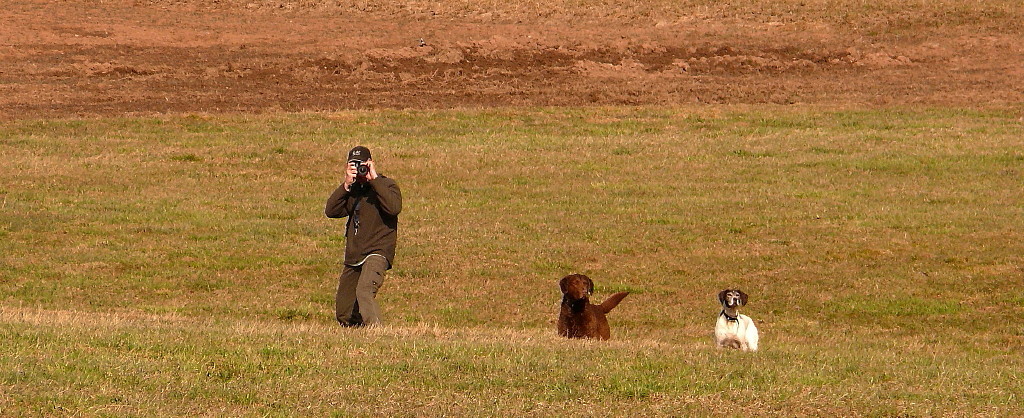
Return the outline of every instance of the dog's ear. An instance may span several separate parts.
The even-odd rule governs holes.
[[[741,303],[743,306],[747,305],[748,299],[748,295],[742,291],[738,290],[736,291],[739,292],[741,301]]]
[[[592,280],[588,277],[586,276],[582,276],[585,280],[587,284],[587,287],[588,295],[592,295],[594,290],[594,284]]]
[[[726,295],[730,290],[731,289],[724,289],[726,290],[722,290],[718,295],[718,299],[720,303],[720,304],[724,304]]]
[[[571,276],[565,276],[560,280],[559,284],[561,291],[563,294],[567,293],[567,288],[568,280]]]

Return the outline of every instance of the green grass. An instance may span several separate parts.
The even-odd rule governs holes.
[[[0,124],[0,369],[0,415],[49,414],[122,415],[313,415],[710,414],[717,408],[735,413],[799,415],[1019,415],[1024,327],[1014,321],[1024,310],[1021,300],[1024,154],[1019,112],[1008,110],[700,107],[338,112],[323,114],[19,121]],[[322,217],[323,202],[338,182],[345,151],[357,142],[372,148],[383,172],[399,181],[405,197],[398,258],[379,295],[389,326],[374,330],[342,330],[332,324],[333,292],[343,246],[342,222]],[[633,292],[611,315],[614,342],[565,342],[554,336],[559,277],[575,271],[595,279],[598,301],[617,290]],[[745,311],[760,322],[763,350],[755,355],[716,351],[710,343],[718,290],[736,285],[752,295]]]

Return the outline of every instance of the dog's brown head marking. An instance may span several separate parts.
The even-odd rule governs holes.
[[[585,275],[579,274],[571,274],[560,279],[560,288],[565,298],[572,300],[577,300],[586,299],[593,293],[594,287],[593,281]]]
[[[748,301],[748,295],[740,290],[738,289],[726,289],[721,291],[718,295],[719,302],[726,308],[734,308],[746,305]]]

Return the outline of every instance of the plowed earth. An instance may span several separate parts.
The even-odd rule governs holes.
[[[653,105],[707,103],[743,104],[780,103],[965,106],[1018,104],[1024,96],[1024,36],[1014,31],[964,25],[879,34],[826,21],[681,15],[660,19],[561,15],[532,20],[521,15],[503,18],[487,13],[444,14],[428,12],[361,11],[356,7],[301,7],[291,4],[151,1],[60,2],[9,0],[0,9],[0,119],[102,115],[132,115],[168,112],[253,112],[379,108],[430,108],[555,105]]]

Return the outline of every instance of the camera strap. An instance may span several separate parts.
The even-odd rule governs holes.
[[[359,211],[361,205],[363,201],[366,196],[365,191],[361,183],[359,186],[353,185],[353,187],[359,187],[359,193],[356,198],[356,201],[350,213],[348,221],[349,226],[351,224],[353,231],[353,235],[358,235],[358,231],[360,226]],[[346,235],[347,237],[348,224],[346,229]]]
[[[352,211],[349,221],[353,223],[353,235],[358,235],[358,231],[360,226],[359,209],[364,198],[365,197],[361,196],[356,198],[357,199]]]

